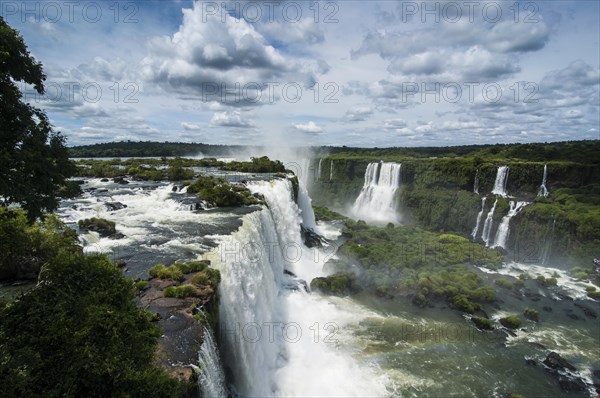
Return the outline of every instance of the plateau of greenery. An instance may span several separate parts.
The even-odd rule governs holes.
[[[218,207],[230,207],[246,205],[245,206],[263,204],[262,200],[256,197],[242,184],[233,184],[223,179],[210,176],[199,176],[196,180],[188,185],[187,193],[197,193],[200,199],[206,202],[209,206]]]

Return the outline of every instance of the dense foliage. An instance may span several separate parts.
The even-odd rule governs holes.
[[[0,206],[0,280],[7,279],[37,279],[41,267],[46,264],[53,258],[62,253],[76,253],[80,250],[75,232],[65,227],[55,216],[49,216],[43,221],[37,221],[32,224],[28,222],[26,212],[22,210],[11,210]]]
[[[183,395],[183,386],[153,364],[156,343],[161,333],[151,322],[149,313],[138,309],[134,302],[133,283],[122,275],[120,271],[104,257],[88,257],[80,255],[60,255],[51,259],[41,272],[40,285],[0,311],[0,381],[3,397],[96,397],[120,396],[135,397],[177,397]]]
[[[16,82],[32,85],[38,94],[44,94],[44,76],[41,65],[31,56],[21,36],[4,21],[0,15],[0,205],[17,203],[26,210],[30,221],[42,215],[44,211],[51,211],[57,208],[58,204],[59,189],[75,171],[75,167],[68,158],[68,151],[63,137],[53,129],[45,113],[41,110],[23,102],[22,94]]]
[[[91,217],[93,218],[80,220],[79,219],[78,224],[79,228],[83,231],[92,231],[97,232],[101,237],[107,237],[116,234],[116,223],[102,218]]]
[[[358,263],[359,268],[358,277],[361,285],[382,295],[409,294],[413,296],[413,302],[418,305],[426,305],[433,300],[445,299],[448,303],[458,309],[471,313],[479,309],[479,304],[495,300],[495,289],[485,285],[482,277],[468,268],[468,264],[481,265],[492,268],[500,266],[502,262],[502,255],[497,251],[483,247],[457,235],[447,234],[437,234],[410,227],[395,227],[391,224],[384,228],[369,226],[362,221],[355,222],[347,220],[344,235],[348,240],[340,248],[338,253],[342,260],[332,264],[340,271],[348,271],[353,268],[347,265]]]
[[[206,202],[208,205],[216,207],[230,207],[246,205],[255,205],[263,202],[252,194],[243,184],[232,184],[223,179],[217,178],[210,176],[199,176],[194,182],[187,186],[187,193],[197,193],[200,199]]]

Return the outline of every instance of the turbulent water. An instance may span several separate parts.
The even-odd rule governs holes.
[[[396,209],[396,193],[400,185],[400,174],[401,164],[393,163],[378,162],[369,164],[366,170],[364,179],[365,179],[363,187],[352,208],[352,213],[355,218],[362,219],[369,222],[379,223],[398,222],[399,218]]]
[[[509,166],[500,166],[498,168],[496,177],[492,193],[493,194],[505,197],[508,196],[506,189],[508,179],[509,171]]]
[[[80,219],[99,216],[116,222],[117,230],[126,236],[122,239],[101,238],[94,232],[80,236],[86,252],[102,252],[127,262],[126,276],[146,278],[146,269],[158,262],[169,264],[177,260],[207,258],[221,271],[220,300],[220,326],[213,337],[208,331],[199,356],[201,386],[205,396],[223,396],[232,393],[241,397],[400,396],[487,396],[504,397],[509,391],[530,396],[591,396],[591,392],[566,395],[540,363],[551,349],[557,351],[577,367],[582,377],[589,383],[592,369],[600,369],[600,342],[597,319],[592,319],[573,303],[582,304],[599,313],[599,305],[586,296],[586,283],[574,279],[561,269],[526,263],[508,263],[496,271],[474,268],[483,278],[528,276],[523,297],[497,289],[503,308],[485,307],[495,324],[508,313],[521,314],[526,306],[540,310],[540,323],[525,320],[524,327],[512,338],[500,331],[480,332],[460,313],[444,308],[421,309],[400,298],[390,300],[364,296],[341,298],[309,292],[310,280],[325,275],[323,264],[335,254],[339,229],[316,222],[304,184],[300,185],[297,205],[293,200],[289,180],[255,181],[248,184],[251,190],[264,195],[269,206],[235,209],[192,211],[196,198],[175,185],[166,183],[132,182],[126,186],[91,178],[83,185],[84,195],[78,199],[62,201],[58,214],[73,228]],[[482,207],[477,217],[474,235],[496,244],[504,219],[493,236],[492,218],[496,202],[483,221],[486,199],[482,197]],[[399,177],[389,165],[381,178],[384,167],[377,166],[377,171],[372,170],[364,187],[398,187]],[[303,244],[300,224],[327,235],[331,245],[310,250]],[[533,280],[539,275],[558,278],[558,288],[543,289]],[[525,365],[525,358],[536,360],[537,366]],[[510,208],[516,214],[519,202]]]
[[[355,359],[352,338],[343,328],[360,321],[366,311],[350,301],[341,301],[335,304],[325,297],[309,293],[306,288],[312,278],[323,275],[322,266],[328,256],[325,251],[307,248],[303,243],[300,232],[300,210],[292,200],[291,186],[288,181],[258,182],[250,185],[251,190],[263,194],[270,207],[245,216],[243,226],[230,237],[225,238],[210,256],[222,274],[220,315],[221,323],[220,334],[222,338],[226,365],[233,375],[235,392],[243,396],[385,396],[386,388],[382,377],[375,374],[367,364]]]

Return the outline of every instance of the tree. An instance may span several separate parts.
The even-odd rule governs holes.
[[[16,81],[32,85],[39,94],[44,94],[44,82],[46,77],[43,72],[42,65],[31,56],[21,36],[0,17],[0,204],[5,205],[13,203],[19,204],[26,210],[31,221],[41,216],[44,211],[53,211],[58,205],[58,189],[64,184],[66,179],[75,173],[75,165],[69,159],[64,137],[58,132],[54,131],[45,113],[41,110],[23,101],[21,92],[17,86]]]

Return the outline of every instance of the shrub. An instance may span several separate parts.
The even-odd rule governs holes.
[[[458,295],[454,297],[452,302],[455,307],[456,308],[463,311],[471,314],[475,312],[475,311],[479,309],[479,305],[475,304],[477,303],[472,303],[467,296],[463,295]]]
[[[220,273],[217,269],[207,268],[195,275],[192,279],[192,283],[199,285],[209,285],[212,287],[216,287],[220,282]]]
[[[495,284],[501,287],[502,288],[509,289],[513,287],[513,283],[506,279],[500,278],[495,280]]]
[[[511,315],[500,319],[500,323],[505,327],[511,329],[516,329],[520,327],[522,322],[520,318],[517,316]]]
[[[86,231],[92,231],[97,232],[100,236],[105,237],[117,234],[116,233],[115,223],[111,221],[105,219],[93,217],[94,218],[79,220],[78,225],[81,230]]]
[[[157,264],[147,271],[151,277],[165,280],[184,281],[184,276],[181,270],[177,266],[166,267],[162,264]]]
[[[587,294],[588,297],[595,299],[600,300],[600,292],[598,291],[588,291]]]
[[[145,280],[142,280],[135,283],[135,288],[141,291],[145,290],[148,288],[149,284],[149,282]]]
[[[199,272],[204,270],[209,266],[210,262],[206,260],[200,260],[196,261],[192,261],[186,263],[178,262],[173,265],[178,268],[183,274],[187,274],[195,272]]]
[[[550,277],[546,278],[542,275],[539,275],[536,279],[536,280],[540,285],[548,287],[549,286],[556,286],[558,282],[556,278],[554,277]]]
[[[471,321],[475,324],[477,328],[484,330],[488,330],[492,329],[491,321],[487,318],[483,317],[471,317]]]
[[[185,284],[180,286],[171,286],[167,287],[164,291],[164,296],[167,297],[181,298],[194,297],[199,297],[201,296],[200,292],[197,288],[189,284]]]
[[[539,311],[531,308],[527,308],[524,310],[524,314],[525,318],[526,318],[533,321],[539,321]]]

